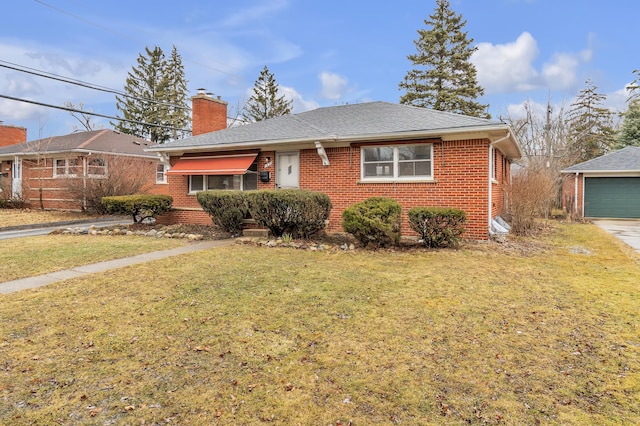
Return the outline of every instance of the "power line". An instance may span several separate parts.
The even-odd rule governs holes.
[[[66,77],[17,64],[6,61],[0,60],[0,67],[9,69],[54,80],[79,86],[95,90],[118,95],[140,101],[166,105],[181,109],[191,109],[187,106],[183,106],[166,103],[152,99],[135,97],[120,91],[91,83],[89,83],[69,77]]]
[[[80,110],[79,109],[63,106],[59,106],[48,104],[26,99],[18,98],[0,94],[0,98],[32,104],[49,108],[51,108],[88,115],[117,120],[135,124],[166,129],[184,131],[191,131],[188,129],[184,129],[163,125],[143,122],[116,117],[103,114]]]

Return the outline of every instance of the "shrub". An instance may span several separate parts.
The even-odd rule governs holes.
[[[417,207],[409,210],[408,215],[410,227],[420,235],[423,245],[434,248],[458,246],[461,236],[464,231],[464,224],[466,221],[466,215],[464,211],[458,209],[433,207]]]
[[[548,215],[556,199],[558,191],[558,185],[555,176],[541,166],[532,166],[521,170],[512,177],[510,191],[510,203],[508,212],[510,216],[511,231],[517,235],[528,235],[536,232],[539,227],[536,218],[549,216]]]
[[[212,222],[227,232],[234,234],[239,233],[242,229],[243,221],[248,214],[248,208],[244,193],[240,191],[218,190],[198,192],[196,196],[199,203],[202,207],[212,218]]]
[[[343,221],[342,225],[344,230],[352,235],[365,247],[386,247],[398,244],[400,237],[401,213],[401,207],[399,203],[392,199],[381,197],[373,197],[361,202],[353,205],[344,210],[342,215]]]
[[[332,206],[329,197],[324,193],[301,190],[293,190],[281,189],[279,190],[269,190],[249,191],[245,193],[250,216],[259,224],[268,228],[274,236],[279,237],[286,233],[290,234],[294,237],[307,238],[324,228]]]
[[[118,214],[131,215],[133,219],[134,223],[140,223],[149,218],[154,218],[161,214],[168,212],[170,210],[173,199],[171,196],[165,195],[141,194],[133,194],[135,195],[115,196],[106,197],[102,198],[102,203],[108,214]]]

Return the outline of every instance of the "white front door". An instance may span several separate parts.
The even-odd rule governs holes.
[[[19,157],[15,157],[13,162],[12,169],[12,196],[16,198],[22,198],[22,162]]]
[[[299,189],[300,167],[300,161],[299,152],[282,152],[276,153],[276,184],[278,188],[290,188]]]

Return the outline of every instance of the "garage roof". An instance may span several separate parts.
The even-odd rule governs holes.
[[[640,147],[630,146],[621,149],[590,160],[577,164],[563,170],[562,173],[593,172],[633,172],[640,171]]]

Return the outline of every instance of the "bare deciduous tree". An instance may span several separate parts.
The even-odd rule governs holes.
[[[65,186],[74,199],[82,203],[83,209],[89,212],[105,214],[101,199],[106,196],[128,195],[148,192],[153,185],[157,162],[153,160],[142,160],[138,158],[111,155],[100,157],[87,157],[87,172],[81,176],[67,178]]]

